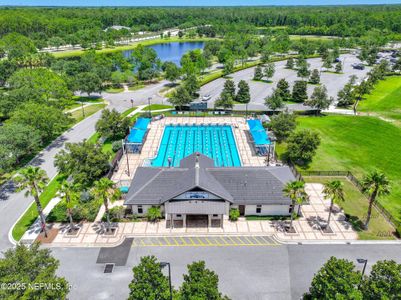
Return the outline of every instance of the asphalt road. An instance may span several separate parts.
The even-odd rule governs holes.
[[[159,261],[166,261],[171,263],[173,286],[178,287],[182,282],[182,274],[186,273],[187,264],[199,260],[204,260],[208,268],[214,270],[219,276],[220,282],[219,286],[221,291],[233,299],[298,299],[307,291],[314,273],[332,256],[349,259],[355,262],[357,258],[368,258],[367,272],[377,260],[393,259],[401,263],[400,245],[282,245],[280,246],[207,247],[132,247],[126,266],[114,268],[114,272],[110,274],[103,274],[104,264],[96,264],[99,248],[56,248],[52,249],[54,256],[61,260],[61,264],[58,273],[66,278],[72,286],[70,294],[71,299],[126,299],[128,294],[128,285],[132,278],[132,267],[136,265],[141,257],[147,255],[156,255]],[[362,265],[356,267],[361,270]]]
[[[245,80],[250,86],[251,101],[247,108],[251,110],[266,109],[264,105],[264,99],[269,95],[270,95],[280,79],[285,78],[289,83],[291,90],[295,80],[302,80],[297,77],[296,71],[285,68],[286,61],[282,61],[275,63],[276,68],[274,76],[270,79],[271,83],[257,81],[253,81],[254,71],[255,67],[246,69],[229,75],[237,85],[240,80]],[[369,68],[365,68],[365,70],[356,70],[352,68],[351,63],[361,62],[357,57],[351,54],[343,54],[340,58],[344,64],[343,74],[337,74],[325,72],[321,72],[321,84],[325,85],[328,91],[328,95],[336,98],[338,91],[342,89],[344,85],[348,82],[350,75],[356,75],[360,81],[364,78],[369,70]],[[225,79],[219,78],[203,86],[202,87],[200,92],[201,96],[208,94],[212,96],[211,100],[208,101],[208,107],[213,107],[213,103],[218,99],[224,85]],[[310,70],[316,69],[320,70],[322,66],[322,62],[321,58],[307,59],[310,66]],[[314,85],[308,84],[308,90],[309,96],[313,91]],[[236,105],[236,109],[244,109],[245,105]]]
[[[67,131],[46,148],[33,159],[31,164],[39,167],[46,171],[47,175],[51,179],[57,174],[57,170],[54,166],[54,160],[55,156],[68,142],[73,143],[79,142],[90,137],[95,131],[95,125],[101,114],[100,111],[85,119]],[[9,184],[1,187],[0,192],[0,252],[14,245],[9,241],[8,234],[10,229],[27,208],[33,200],[31,197],[26,198],[23,192],[17,193],[13,185]],[[168,81],[162,81],[162,82],[144,87],[143,89],[117,94],[103,94],[102,96],[109,104],[108,108],[116,108],[120,113],[131,107],[130,99],[134,99],[134,105],[146,104],[148,97],[152,97],[152,103],[162,103],[162,98],[156,94]]]

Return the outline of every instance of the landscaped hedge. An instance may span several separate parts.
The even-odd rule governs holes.
[[[75,222],[86,221],[93,222],[96,217],[101,205],[102,204],[98,201],[91,200],[86,202],[81,202],[75,206],[72,210],[72,217]],[[64,223],[69,222],[67,215],[67,210],[66,203],[63,201],[56,205],[47,217],[47,222],[59,222]]]

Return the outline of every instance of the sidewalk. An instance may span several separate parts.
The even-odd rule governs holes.
[[[235,222],[224,220],[223,227],[199,228],[175,228],[171,229],[167,227],[166,220],[161,220],[155,223],[143,221],[136,222],[114,223],[117,229],[113,235],[104,235],[104,228],[100,222],[86,223],[83,224],[77,236],[70,236],[66,234],[67,226],[60,224],[55,224],[55,227],[60,229],[59,233],[53,241],[52,246],[75,247],[107,246],[111,247],[120,243],[127,237],[145,237],[192,236],[271,236],[283,243],[297,241],[351,241],[359,239],[357,233],[353,231],[351,225],[345,221],[345,216],[338,208],[334,209],[330,225],[333,230],[332,234],[324,234],[319,227],[317,223],[327,219],[330,201],[323,198],[322,192],[323,186],[320,184],[306,184],[306,190],[310,198],[310,203],[302,206],[302,216],[293,223],[298,233],[293,234],[288,234],[282,229],[285,222],[264,220],[256,221],[248,221],[243,218]],[[99,213],[97,220],[101,220],[101,213]]]

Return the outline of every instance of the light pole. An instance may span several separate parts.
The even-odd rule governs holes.
[[[124,140],[122,140],[123,152],[125,152],[126,156],[127,168],[127,175],[130,176],[129,161],[128,157],[128,153],[127,148],[124,142]]]
[[[151,106],[150,102],[152,98],[153,97],[148,97],[148,106],[149,114],[149,118],[151,118],[151,107],[150,104]]]
[[[131,104],[132,109],[133,107],[134,101],[135,100],[131,98],[130,100]]]
[[[83,118],[85,118],[85,113],[83,101],[81,101],[81,106]]]
[[[357,258],[357,262],[361,264],[364,264],[361,277],[361,281],[359,285],[359,287],[362,282],[363,278],[366,268],[368,260],[366,259],[361,258]]]
[[[160,262],[160,264],[161,268],[165,268],[163,267],[168,266],[168,270],[169,284],[170,296],[170,300],[174,299],[173,298],[172,291],[171,276],[171,272],[170,263],[168,262]]]
[[[247,121],[248,108],[248,103],[246,103],[246,119]]]

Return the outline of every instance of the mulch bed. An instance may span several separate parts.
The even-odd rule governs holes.
[[[47,233],[47,237],[45,237],[44,232],[40,233],[36,240],[36,242],[43,243],[52,243],[55,238],[57,235],[59,231],[59,230],[55,228],[50,228],[52,229],[48,229]]]

